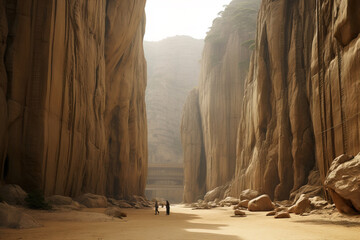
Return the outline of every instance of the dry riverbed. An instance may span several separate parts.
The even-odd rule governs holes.
[[[312,239],[352,240],[359,239],[360,233],[360,217],[345,217],[335,212],[331,212],[306,216],[299,216],[291,213],[291,219],[276,219],[272,217],[266,217],[266,212],[246,212],[247,217],[233,217],[234,210],[230,207],[221,207],[208,210],[193,210],[182,205],[171,206],[171,215],[166,216],[164,208],[160,208],[160,215],[155,216],[153,209],[123,209],[129,217],[122,219],[113,218],[103,214],[104,209],[90,209],[86,208],[80,211],[57,211],[53,212],[24,210],[41,223],[43,227],[31,229],[0,229],[0,239],[93,239],[97,240],[118,239],[198,239],[247,240],[268,239],[297,239],[301,240]]]

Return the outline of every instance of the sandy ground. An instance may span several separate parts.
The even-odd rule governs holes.
[[[193,210],[182,205],[172,206],[170,216],[165,216],[165,209],[160,208],[160,215],[155,216],[153,209],[123,209],[129,216],[123,219],[114,219],[103,214],[104,209],[86,209],[81,211],[61,212],[51,212],[26,210],[27,212],[40,222],[44,227],[32,229],[0,229],[0,239],[93,239],[97,240],[118,239],[197,239],[245,240],[276,239],[307,239],[356,240],[360,239],[360,219],[343,217],[339,214],[328,214],[304,216],[297,216],[292,214],[290,219],[275,219],[271,217],[266,217],[266,212],[246,212],[248,217],[233,217],[233,210],[229,207],[217,208],[209,210]]]

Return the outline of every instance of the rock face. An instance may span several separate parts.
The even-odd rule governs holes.
[[[201,54],[204,44],[203,40],[194,39],[187,36],[175,36],[156,42],[144,42],[144,50],[147,62],[148,74],[146,96],[148,127],[149,163],[182,163],[182,154],[180,134],[179,130],[181,121],[181,113],[187,96],[192,89],[197,86],[200,69],[200,64]]]
[[[244,189],[251,188],[267,194],[276,199],[287,199],[290,193],[305,185],[310,171],[314,166],[318,167],[320,179],[324,181],[328,168],[334,157],[343,153],[356,154],[360,148],[359,111],[360,97],[359,93],[360,75],[360,41],[358,23],[358,14],[352,14],[359,11],[359,2],[350,0],[342,1],[281,1],[263,1],[258,18],[256,45],[245,88],[245,93],[241,119],[238,132],[236,174],[231,193],[236,196]]]
[[[188,100],[193,102],[192,106],[188,104],[183,110],[183,116],[189,116],[193,114],[201,120],[200,125],[197,120],[190,122],[188,117],[183,117],[181,132],[184,157],[184,162],[189,164],[184,168],[185,189],[188,185],[196,185],[199,180],[188,167],[198,165],[204,155],[205,160],[199,169],[206,174],[205,191],[209,191],[230,181],[235,173],[236,151],[236,130],[239,123],[244,87],[244,80],[247,73],[251,50],[250,46],[253,41],[256,22],[256,17],[259,1],[235,0],[226,8],[219,18],[215,19],[206,39],[202,57],[200,78],[198,89],[194,90]],[[196,145],[191,145],[189,140],[196,136]],[[187,196],[188,201],[195,198]],[[194,98],[198,93],[198,100]],[[202,136],[202,141],[197,137]],[[202,189],[202,184],[197,187]]]
[[[205,162],[205,156],[203,144],[201,125],[201,118],[199,113],[198,96],[198,89],[193,89],[187,98],[184,107],[181,125],[181,140],[183,148],[184,164],[184,190],[183,201],[188,203],[197,201],[199,199],[205,194],[205,179],[206,175]],[[211,197],[212,201],[219,196]]]
[[[332,163],[329,170],[328,174],[324,183],[327,187],[331,189],[330,193],[338,210],[345,213],[360,213],[360,153],[354,157],[346,155],[342,155],[336,158]]]
[[[147,116],[148,122],[149,167],[148,172],[146,195],[149,199],[161,197],[172,202],[181,202],[183,198],[183,193],[184,185],[182,153],[180,138],[180,131],[181,113],[188,93],[197,85],[199,76],[201,53],[203,47],[204,41],[185,36],[175,36],[156,42],[144,42],[144,48],[148,69],[148,83],[146,93]]]
[[[144,10],[145,0],[127,1],[111,0],[89,1],[82,0],[58,1],[50,0],[41,2],[31,1],[24,2],[16,1],[1,1],[0,6],[0,176],[5,182],[18,184],[26,190],[42,189],[46,195],[57,194],[75,196],[83,192],[90,192],[120,197],[135,194],[144,195],[147,164],[147,131],[145,105],[146,69],[142,46],[142,37],[144,33]]]

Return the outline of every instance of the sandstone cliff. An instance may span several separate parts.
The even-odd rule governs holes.
[[[225,68],[215,69],[212,64],[203,65],[201,83],[199,87],[199,100],[207,169],[207,190],[222,184],[234,175],[229,169],[235,164],[230,160],[234,153],[227,144],[236,142],[227,140],[233,138],[233,132],[237,131],[236,153],[236,170],[228,194],[238,197],[241,191],[248,188],[265,193],[276,199],[285,199],[305,184],[319,182],[315,177],[323,182],[329,167],[333,159],[343,153],[355,155],[360,151],[359,107],[360,65],[360,35],[359,16],[360,6],[359,1],[351,0],[308,1],[304,0],[291,1],[281,0],[275,1],[263,0],[258,14],[256,36],[248,74],[243,88],[233,92],[238,96],[245,96],[239,101],[233,100],[231,92],[220,91],[227,82],[234,81],[234,86],[244,81],[230,75],[231,71]],[[235,118],[233,115],[238,116],[238,126],[226,125]],[[232,46],[233,54],[238,57],[243,54],[236,48]],[[221,155],[219,149],[229,149],[230,155]],[[210,49],[214,52],[223,50],[219,44]],[[206,57],[206,44],[203,62],[210,61],[211,57]],[[222,99],[228,99],[232,104],[226,104]],[[223,59],[217,59],[222,64],[227,62]],[[230,114],[223,114],[228,109]],[[214,81],[215,75],[219,81]]]
[[[181,113],[187,94],[197,85],[200,69],[201,52],[203,48],[203,40],[194,39],[187,36],[174,36],[158,42],[144,42],[144,49],[148,65],[148,84],[146,92],[146,96],[148,127],[149,163],[182,163],[182,153],[179,128],[180,129]]]
[[[312,168],[319,169],[322,182],[333,159],[343,153],[356,154],[360,148],[359,135],[359,86],[360,82],[359,65],[359,16],[354,13],[360,10],[358,1],[345,1],[294,1],[264,1],[259,13],[256,48],[247,81],[242,118],[238,134],[237,165],[234,194],[245,188],[252,188],[271,195],[276,199],[287,199],[290,193],[305,184]]]
[[[96,1],[76,0],[66,1],[9,1],[1,0],[0,5],[0,54],[1,58],[0,65],[0,112],[5,114],[0,114],[0,162],[1,178],[8,183],[16,183],[28,190],[42,189],[46,195],[58,194],[75,196],[82,192],[90,192],[120,197],[144,193],[147,166],[146,119],[144,96],[146,81],[146,67],[142,47],[142,36],[144,32],[144,10],[145,0],[130,1],[106,0]]]
[[[247,73],[251,50],[251,44],[254,38],[257,10],[259,5],[259,1],[235,0],[222,12],[220,17],[214,20],[213,25],[206,38],[202,59],[202,65],[199,83],[197,103],[194,96],[187,100],[193,103],[188,103],[187,107],[183,109],[182,138],[184,157],[184,163],[189,167],[193,161],[193,167],[184,169],[185,190],[194,184],[191,179],[196,180],[195,176],[191,176],[198,167],[199,157],[199,151],[196,147],[189,144],[187,139],[192,139],[192,135],[201,136],[206,160],[200,168],[206,168],[206,190],[210,190],[231,180],[235,172],[236,152],[236,130],[239,123],[244,89],[244,80]],[[188,120],[188,114],[199,114],[201,122],[200,127],[188,125],[197,122]],[[193,193],[193,196],[187,195],[184,200],[198,198],[198,193]],[[192,129],[198,133],[183,130],[184,129]]]

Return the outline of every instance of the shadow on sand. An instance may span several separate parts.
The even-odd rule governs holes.
[[[194,214],[172,213],[170,216],[162,215],[155,217],[153,223],[153,227],[149,234],[149,239],[211,239],[234,240],[242,240],[239,236],[233,235],[226,235],[220,231],[222,227],[228,226],[224,224],[215,224],[193,223],[192,221],[201,218]],[[164,219],[160,218],[166,218],[165,222],[164,224]],[[216,233],[217,230],[220,233]]]
[[[354,222],[343,220],[334,220],[316,219],[311,219],[307,220],[298,220],[293,222],[300,223],[310,224],[319,225],[335,225],[349,227],[360,227],[360,223],[358,222]]]

